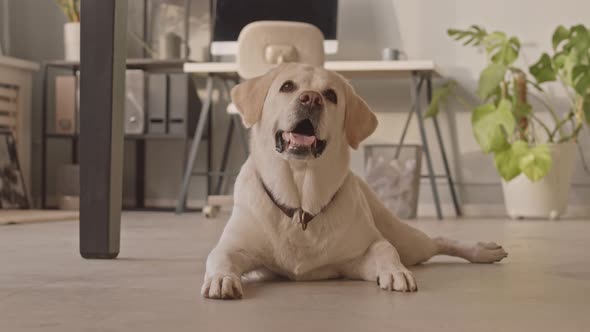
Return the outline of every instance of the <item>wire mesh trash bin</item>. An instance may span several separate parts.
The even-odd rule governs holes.
[[[370,144],[364,147],[365,165],[365,179],[370,187],[387,208],[400,218],[415,218],[417,214],[417,206],[419,194],[421,171],[422,149],[420,145],[371,144]]]

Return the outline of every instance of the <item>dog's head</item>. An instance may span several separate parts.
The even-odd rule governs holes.
[[[248,80],[234,87],[231,92],[232,100],[242,115],[243,122],[247,128],[254,126],[258,137],[262,136],[264,140],[272,139],[276,152],[286,159],[311,160],[318,158],[328,150],[348,145],[356,149],[360,143],[374,131],[377,125],[377,119],[366,104],[354,91],[350,84],[338,74],[319,68],[307,65],[290,63],[281,65],[262,76]]]

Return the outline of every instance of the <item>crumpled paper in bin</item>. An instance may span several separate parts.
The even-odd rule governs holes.
[[[365,177],[368,184],[387,208],[400,218],[409,218],[412,214],[411,198],[412,196],[414,175],[416,170],[416,160],[411,159],[407,160],[390,159],[386,159],[382,156],[368,157],[365,173]]]

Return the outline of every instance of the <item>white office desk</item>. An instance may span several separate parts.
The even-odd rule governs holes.
[[[351,78],[397,78],[410,77],[414,73],[427,74],[433,77],[441,77],[442,75],[440,71],[432,60],[397,60],[395,61],[327,61],[324,66],[326,69],[338,72],[344,76]],[[219,63],[209,62],[207,63],[186,63],[184,66],[184,72],[200,75],[215,74],[237,74],[237,63]]]
[[[411,96],[414,102],[401,135],[400,144],[403,144],[412,113],[416,112],[424,153],[426,158],[429,177],[438,218],[442,220],[442,214],[436,181],[437,176],[434,172],[423,116],[423,109],[420,96],[422,92],[422,87],[426,84],[426,95],[429,103],[432,97],[432,87],[431,78],[443,76],[432,60],[403,60],[381,61],[326,61],[323,68],[337,72],[350,79],[388,79],[411,78],[413,85]],[[237,63],[185,63],[184,72],[207,77],[207,97],[203,103],[196,132],[192,145],[176,207],[177,213],[181,213],[184,209],[194,163],[203,134],[210,109],[214,77],[229,75],[235,76],[237,72]],[[462,214],[458,202],[437,118],[432,118],[445,169],[444,176],[448,181],[457,216]]]

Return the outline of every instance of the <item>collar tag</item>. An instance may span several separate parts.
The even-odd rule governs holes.
[[[303,231],[305,231],[307,227],[307,222],[305,219],[305,213],[302,208],[298,209],[299,223],[301,226]]]
[[[293,221],[300,224],[303,231],[307,230],[307,224],[315,218],[315,215],[313,215],[304,211],[303,208],[292,208],[279,203],[275,198],[270,191],[261,179],[261,183],[263,188],[274,205],[278,207],[286,216],[292,218]],[[321,213],[334,199],[338,192],[337,190],[330,200],[327,205],[321,208],[319,213]]]

